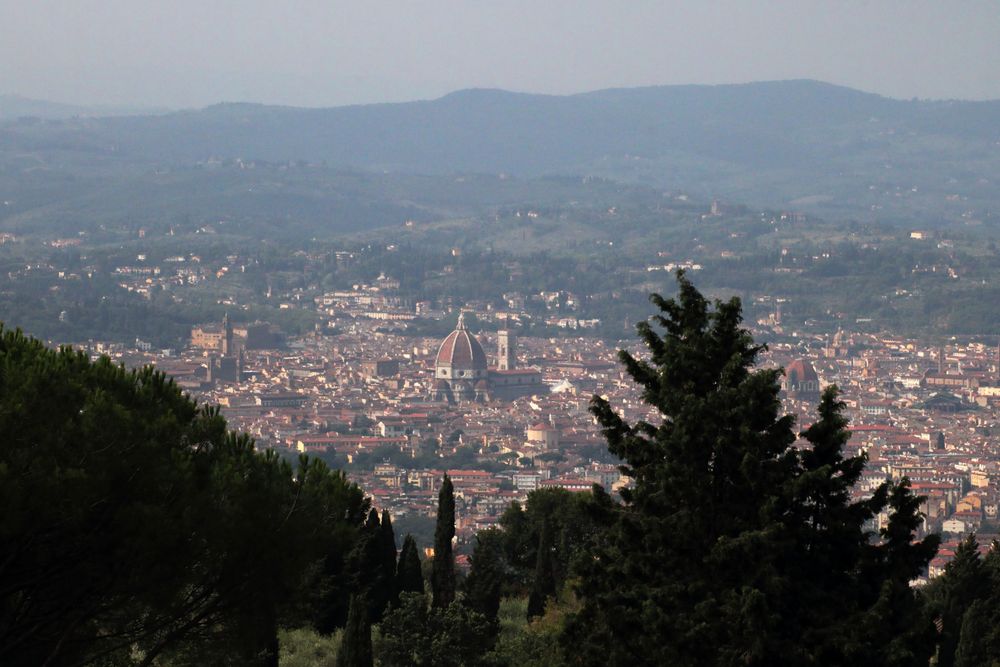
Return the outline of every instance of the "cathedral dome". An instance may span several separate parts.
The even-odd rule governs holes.
[[[442,341],[437,354],[435,364],[436,368],[447,368],[453,371],[463,370],[472,371],[485,371],[487,364],[486,354],[477,339],[466,330],[464,322],[464,313],[459,316],[457,327]]]
[[[816,371],[808,361],[799,359],[792,362],[786,367],[785,372],[784,386],[790,397],[814,398],[819,396],[820,388],[820,382]]]

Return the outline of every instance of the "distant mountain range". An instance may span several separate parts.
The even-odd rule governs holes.
[[[45,119],[68,119],[76,117],[106,117],[128,115],[143,115],[167,113],[167,109],[143,107],[113,106],[86,106],[67,104],[40,100],[9,94],[0,94],[0,122],[15,119],[29,117]]]
[[[191,165],[217,159],[320,163],[337,168],[424,174],[507,173],[522,177],[546,175],[593,175],[756,205],[804,209],[834,218],[937,221],[988,220],[1000,209],[1000,102],[900,101],[815,81],[803,80],[716,86],[672,86],[606,90],[562,97],[477,89],[460,91],[432,101],[311,109],[245,104],[222,104],[195,111],[96,118],[61,107],[22,105],[16,115],[58,120],[16,119],[0,123],[0,155],[32,155],[45,164]],[[0,98],[0,118],[11,118],[9,98]]]

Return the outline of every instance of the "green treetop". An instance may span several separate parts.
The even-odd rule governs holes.
[[[781,413],[779,370],[755,368],[761,349],[743,327],[739,299],[710,304],[680,272],[678,298],[650,297],[660,313],[637,327],[647,352],[639,357],[622,350],[619,358],[660,420],[627,423],[604,398],[594,397],[591,408],[633,488],[622,491],[624,503],[616,512],[614,523],[582,570],[578,591],[584,608],[569,621],[563,645],[578,664],[777,665],[900,664],[895,657],[926,651],[924,628],[892,648],[865,633],[864,620],[891,623],[914,619],[917,601],[897,584],[916,577],[936,550],[936,538],[912,544],[919,516],[907,484],[885,485],[869,499],[851,503],[849,492],[864,464],[863,456],[844,460],[841,452],[848,435],[834,387],[825,393],[818,420],[803,436],[808,446],[797,450],[793,418]],[[864,523],[886,508],[890,514],[889,526],[877,537],[867,534]],[[833,625],[826,608],[837,610]]]
[[[396,575],[396,597],[403,593],[418,593],[423,594],[425,590],[421,563],[415,540],[408,533],[404,539],[397,566]]]
[[[449,477],[445,475],[439,494],[437,521],[435,533],[432,581],[433,607],[448,607],[455,598],[454,556],[452,546],[452,540],[455,534],[455,505],[452,482]]]
[[[351,597],[350,608],[347,623],[345,627],[337,657],[337,667],[372,667],[373,661],[371,626],[368,616],[369,605],[362,594]]]
[[[17,332],[0,330],[0,589],[0,665],[150,664],[164,655],[173,664],[276,665],[278,625],[302,622],[311,613],[312,589],[333,587],[337,576],[313,566],[327,554],[345,554],[354,542],[367,507],[361,491],[318,461],[301,458],[297,470],[271,452],[257,452],[251,439],[230,433],[217,408],[198,406],[164,375],[149,367],[131,372],[103,357],[95,361],[68,348],[53,351]]]

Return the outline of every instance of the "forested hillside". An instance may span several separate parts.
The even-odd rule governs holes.
[[[678,86],[609,90],[569,96],[528,95],[495,90],[465,90],[431,101],[318,109],[274,107],[251,104],[222,104],[201,110],[149,116],[52,120],[22,119],[0,125],[0,157],[31,158],[6,169],[123,166],[133,169],[197,164],[220,159],[324,164],[332,167],[425,174],[504,173],[527,177],[548,174],[596,175],[690,191],[702,197],[725,197],[758,206],[793,206],[830,216],[899,220],[905,217],[939,222],[959,220],[972,209],[977,217],[997,208],[994,178],[1000,163],[1000,102],[899,101],[808,80],[721,86]]]

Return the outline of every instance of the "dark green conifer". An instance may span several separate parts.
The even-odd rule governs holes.
[[[379,534],[379,545],[381,553],[381,579],[380,584],[383,613],[386,606],[395,602],[397,598],[396,581],[396,570],[397,554],[395,537],[390,515],[387,509],[382,511]]]
[[[546,602],[551,597],[555,595],[556,591],[555,577],[553,570],[553,547],[549,522],[547,521],[542,524],[537,552],[535,572],[527,608],[527,619],[531,619],[544,614]]]
[[[617,509],[613,527],[584,564],[578,592],[584,607],[569,620],[563,647],[586,665],[677,665],[918,664],[928,658],[926,625],[909,584],[926,566],[938,546],[935,537],[913,542],[920,524],[919,503],[906,482],[884,485],[870,499],[852,503],[849,493],[865,462],[862,457],[844,459],[842,450],[848,436],[835,389],[826,392],[818,420],[803,436],[812,444],[801,453],[795,447],[794,418],[781,413],[779,369],[755,368],[761,348],[743,327],[740,300],[709,303],[680,272],[677,299],[651,296],[660,313],[637,327],[648,353],[639,357],[622,350],[619,357],[659,421],[627,423],[604,398],[594,397],[591,405],[612,453],[620,457],[634,487],[621,492],[625,504]],[[871,545],[863,524],[885,508],[890,512],[887,527]]]
[[[965,612],[954,663],[956,667],[977,667],[981,665],[1000,665],[1000,543],[994,540],[988,553],[982,560],[983,590],[980,598],[973,602]]]
[[[373,661],[371,630],[371,625],[368,618],[368,604],[363,595],[354,595],[351,600],[347,623],[342,638],[337,660],[337,667],[372,667]]]
[[[936,607],[941,623],[938,651],[938,666],[943,667],[952,667],[955,663],[962,628],[966,613],[975,602],[989,592],[989,578],[979,553],[977,540],[975,534],[970,534],[959,546],[952,561],[947,565],[941,578],[935,582],[935,587],[940,586],[940,598]]]
[[[504,583],[507,575],[503,555],[503,535],[498,529],[492,528],[478,532],[476,544],[471,557],[471,565],[469,574],[465,581],[465,602],[474,610],[493,620],[497,619]]]
[[[407,534],[403,541],[396,572],[396,597],[404,593],[425,593],[425,586],[422,571],[422,566],[415,541],[411,535]]]
[[[935,556],[940,539],[937,535],[930,535],[918,541],[913,537],[924,521],[919,509],[923,499],[912,493],[908,478],[897,483],[885,484],[875,495],[878,500],[887,493],[888,501],[883,500],[880,509],[888,510],[889,522],[879,533],[877,542],[867,547],[858,567],[856,582],[849,590],[858,596],[860,610],[849,639],[856,650],[848,654],[853,664],[890,665],[927,664],[934,650],[936,632],[932,617],[911,586],[911,582],[924,573],[929,562]]]
[[[380,627],[379,639],[376,647],[381,667],[485,667],[500,664],[488,654],[496,643],[495,624],[490,622],[482,615],[463,604],[428,608],[425,596],[421,594],[407,593],[401,595],[399,605],[388,613]]]
[[[439,494],[439,501],[435,533],[434,554],[432,576],[432,606],[437,607],[447,607],[454,600],[455,592],[454,558],[453,554],[452,543],[455,533],[455,505],[452,482],[446,473]]]
[[[352,592],[365,598],[369,609],[369,622],[376,623],[380,620],[390,596],[388,592],[392,588],[393,579],[386,580],[384,575],[381,527],[378,512],[371,508],[358,540],[349,555],[346,567]]]
[[[166,376],[150,367],[130,371],[105,357],[95,360],[68,347],[56,350],[0,326],[0,654],[2,665],[132,664],[142,654],[144,663],[276,665],[278,628],[310,618],[330,620],[347,596],[337,585],[345,578],[336,566],[354,542],[367,505],[359,488],[321,462],[300,458],[297,469],[275,453],[257,451],[251,438],[230,432],[218,408],[199,405]]]

